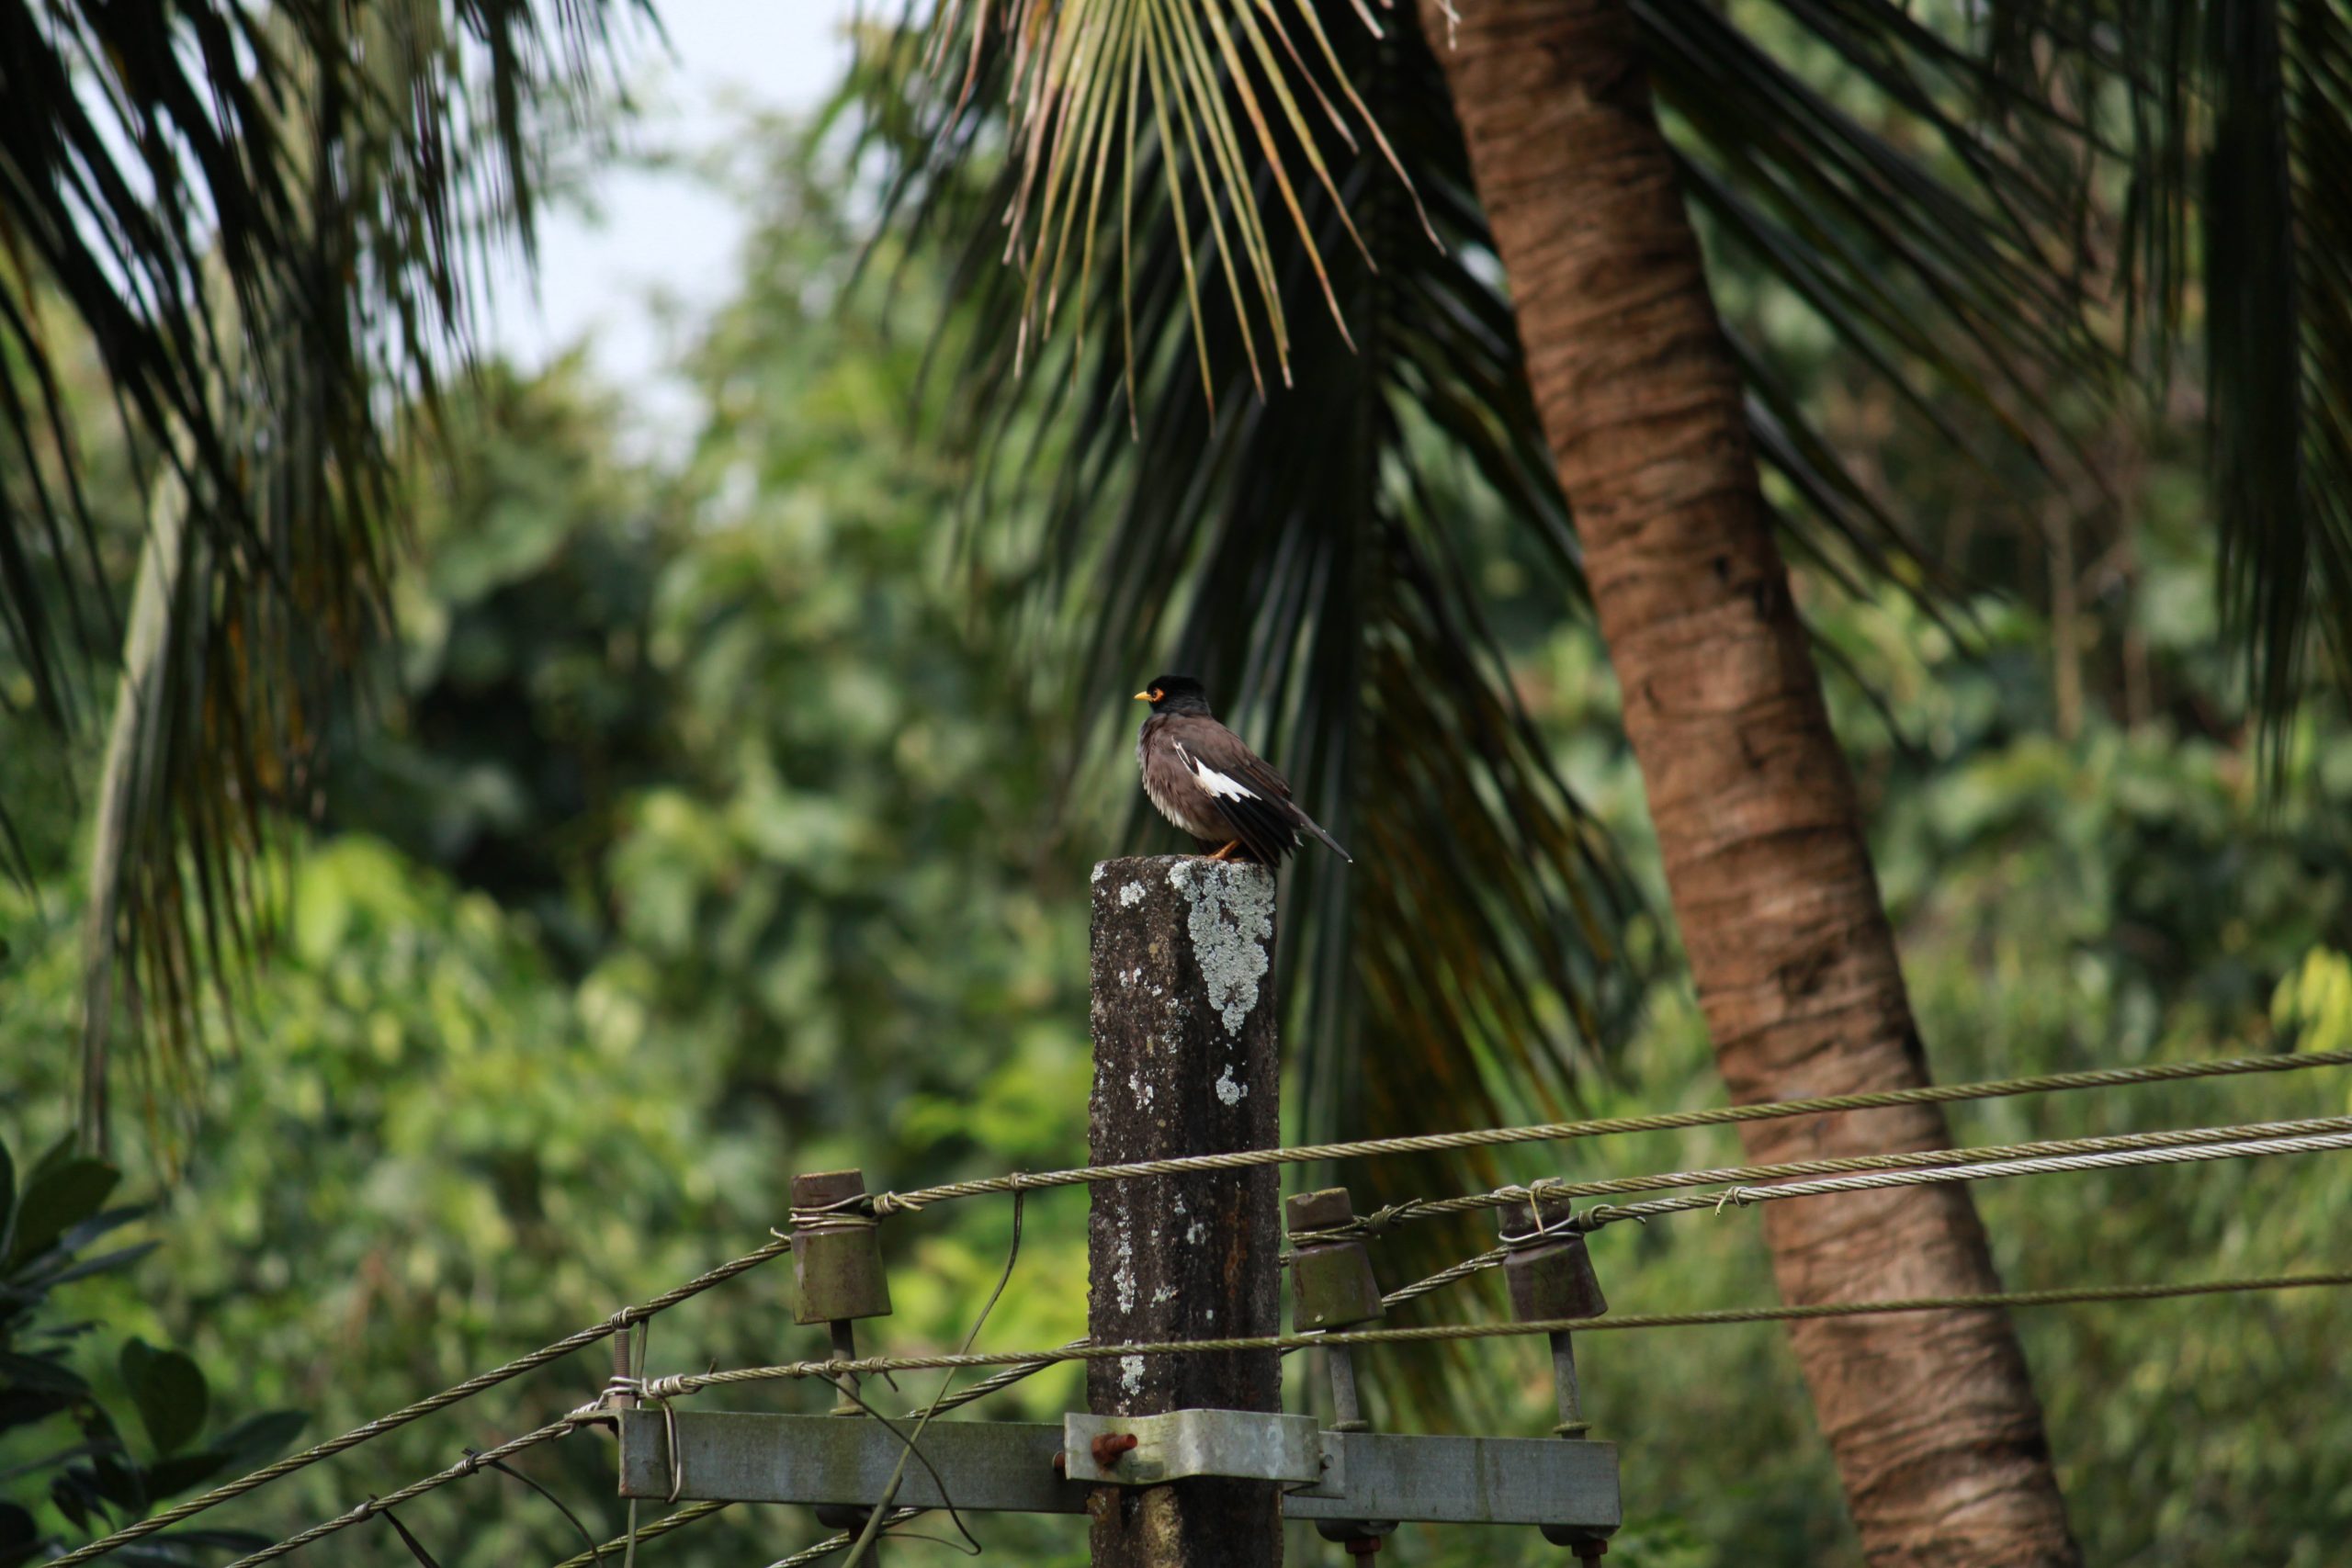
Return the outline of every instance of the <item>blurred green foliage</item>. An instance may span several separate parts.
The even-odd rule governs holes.
[[[581,1326],[767,1239],[791,1172],[854,1164],[890,1186],[1082,1159],[1087,1083],[1084,867],[1117,845],[1053,772],[1082,719],[1034,708],[992,562],[956,553],[945,519],[967,476],[920,437],[922,349],[945,288],[929,257],[876,257],[890,288],[848,287],[860,240],[853,181],[810,142],[770,129],[743,287],[687,361],[702,423],[684,454],[628,457],[625,408],[571,363],[530,380],[494,371],[461,395],[447,455],[414,496],[423,565],[403,585],[404,690],[382,733],[344,740],[312,842],[281,868],[282,939],[184,1136],[161,1207],[130,1234],[171,1244],[138,1273],[77,1281],[70,1300],[116,1334],[185,1347],[223,1409],[299,1406],[332,1433]],[[2014,515],[2014,476],[1987,475],[1844,389],[1834,354],[1801,363],[1829,418],[1938,502],[1938,538],[1955,569],[1988,584],[1957,631],[1900,597],[1860,599],[1803,581],[1858,772],[1931,1059],[1950,1080],[2352,1038],[2351,728],[2333,711],[2307,716],[2278,800],[2257,792],[2240,699],[2215,644],[2199,478],[2160,428],[2101,430],[2129,466],[2132,517],[2073,517],[2077,581],[2053,588],[2048,522]],[[2330,1385],[2344,1304],[2318,1294],[2027,1313],[2019,1318],[2087,1559],[2102,1564],[2333,1562],[2352,1517],[2352,1431]],[[1751,1327],[1594,1337],[1583,1359],[1599,1433],[1622,1443],[1631,1525],[1611,1558],[1650,1568],[1856,1562],[1832,1472],[1781,1333]],[[2321,1156],[1988,1185],[1978,1199],[2013,1285],[2188,1279],[2340,1264],[2352,1167]],[[46,877],[0,889],[0,1036],[10,1043],[0,1134],[38,1147],[64,1125],[74,1007],[75,798],[22,753],[0,759]],[[1525,694],[1557,756],[1657,893],[1640,794],[1595,638],[1532,594],[1499,527],[1485,577]],[[222,1524],[284,1533],[572,1407],[601,1385],[606,1363],[591,1351],[220,1511]],[[2312,1074],[1956,1108],[1955,1132],[1975,1142],[2334,1111],[2346,1101],[2342,1077]],[[886,1238],[899,1312],[868,1337],[897,1350],[953,1348],[1005,1262],[1010,1208],[982,1201],[892,1221]],[[1755,1303],[1772,1295],[1752,1213],[1608,1231],[1596,1261],[1620,1311]],[[809,1353],[775,1267],[702,1296],[653,1325],[655,1371]],[[1033,1199],[1017,1272],[982,1346],[1051,1345],[1083,1329],[1082,1195]],[[570,1526],[509,1480],[482,1473],[405,1511],[427,1547],[528,1564],[577,1550]],[[1685,989],[1661,985],[1630,1054],[1584,1092],[1596,1114],[1719,1102],[1702,1031]],[[648,1561],[753,1568],[822,1533],[804,1512],[739,1509],[647,1550]],[[1538,1353],[1511,1343],[1473,1358],[1464,1416],[1532,1435],[1551,1419]],[[606,1440],[581,1435],[521,1461],[600,1530],[619,1529]],[[1577,1148],[1569,1173],[1617,1173],[1736,1159],[1729,1136],[1693,1134]],[[1526,1533],[1406,1530],[1398,1562],[1557,1562]],[[1082,1562],[1072,1523],[980,1517],[979,1539],[1021,1562]],[[1043,1417],[1076,1401],[1069,1372],[1037,1378],[978,1413]],[[372,1526],[327,1547],[340,1562],[405,1562],[399,1541]],[[1419,1323],[1499,1310],[1474,1287],[1398,1315]],[[1733,277],[1725,299],[1766,337],[1783,305]],[[711,1404],[810,1409],[815,1391],[755,1387]],[[1561,1173],[1553,1150],[1505,1152],[1512,1177]]]
[[[273,1459],[305,1426],[300,1412],[272,1411],[230,1421],[212,1409],[210,1386],[201,1367],[184,1350],[100,1332],[100,1323],[67,1316],[62,1302],[83,1282],[129,1275],[158,1243],[98,1246],[144,1217],[139,1205],[107,1206],[120,1179],[116,1168],[61,1143],[20,1172],[6,1143],[0,1141],[0,1568],[40,1561],[141,1518],[205,1483]],[[198,1521],[158,1533],[126,1550],[123,1561],[161,1568],[188,1568],[260,1549],[269,1538]]]

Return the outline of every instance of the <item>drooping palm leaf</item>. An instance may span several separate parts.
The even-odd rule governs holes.
[[[1356,241],[1327,190],[1299,196],[1322,265],[1295,243],[1272,254],[1298,391],[1259,394],[1245,335],[1263,325],[1260,300],[1197,285],[1216,253],[1211,208],[1236,205],[1225,188],[1183,183],[1182,202],[1136,203],[1127,276],[1103,270],[1063,309],[1093,325],[1031,341],[1025,377],[1015,360],[1028,282],[975,245],[961,278],[971,324],[958,400],[973,410],[992,479],[973,516],[1022,517],[1046,501],[1035,560],[1038,665],[1056,671],[1069,712],[1087,716],[1080,754],[1087,795],[1125,799],[1134,684],[1160,667],[1186,669],[1208,682],[1227,718],[1283,763],[1305,804],[1357,854],[1354,866],[1310,853],[1289,873],[1281,982],[1292,1010],[1296,1118],[1303,1130],[1487,1123],[1570,1104],[1577,1075],[1620,1034],[1639,985],[1619,955],[1631,901],[1623,875],[1560,780],[1521,704],[1473,583],[1498,542],[1521,537],[1564,601],[1579,595],[1576,546],[1532,414],[1509,309],[1476,267],[1491,265],[1441,75],[1411,37],[1380,41],[1335,19],[1330,30],[1352,87],[1392,138],[1453,145],[1453,158],[1415,167],[1416,197],[1374,154],[1332,164]],[[1348,1174],[1363,1205],[1464,1180],[1463,1163],[1382,1164]],[[1005,197],[944,179],[916,194],[943,232],[970,235],[973,208]],[[1147,114],[1133,164],[1136,189],[1168,192],[1160,143]],[[1433,1231],[1409,1237],[1401,1269],[1451,1243]],[[1327,315],[1326,281],[1351,329],[1344,340]],[[1131,817],[1125,842],[1156,842],[1150,824]],[[1251,192],[1273,201],[1273,175],[1259,170]]]
[[[2346,221],[2330,180],[2352,141],[2352,19],[2331,0],[2006,0],[1984,14],[1924,12],[1878,0],[1758,0],[1728,9],[1680,0],[1643,0],[1635,7],[1690,196],[1718,235],[1779,278],[1921,417],[1992,468],[2014,468],[2013,446],[2044,468],[2094,473],[2097,465],[2064,445],[2074,423],[2052,406],[2116,389],[2117,348],[2084,329],[2085,298],[2122,283],[2118,301],[2147,335],[2147,360],[2161,381],[2185,335],[2202,353],[2221,538],[2220,596],[2268,741],[2311,688],[2308,662],[2324,647],[2339,681],[2352,678],[2352,435],[2339,388],[2352,358],[2352,267],[2344,264]],[[1788,479],[1823,536],[1794,516],[1797,544],[1914,586],[1920,573],[1891,516],[1816,461],[1791,461],[1802,423],[1783,403],[1759,454]],[[2089,220],[2100,182],[2120,174],[2131,182],[2121,257],[2107,256]],[[1826,49],[1837,64],[1796,70],[1761,39]],[[1392,136],[1410,173],[1419,150]],[[1362,22],[1333,6],[1333,28]]]
[[[2244,660],[2264,760],[2275,780],[2293,711],[2313,692],[2312,661],[2324,655],[2337,691],[2352,686],[2352,441],[2342,389],[2352,366],[2352,224],[2335,185],[2352,144],[2352,18],[2335,0],[1998,0],[1984,13],[1998,88],[2008,99],[2083,105],[2080,147],[2084,190],[2109,181],[2125,189],[2115,256],[2086,255],[2085,265],[2109,269],[2129,345],[2159,392],[2182,361],[2202,365],[2219,553],[2217,587],[2228,642]]]
[[[2117,117],[2133,185],[2131,286],[2155,307],[2142,313],[2161,340],[2182,330],[2192,293],[2202,299],[2208,407],[2219,506],[2222,604],[2276,760],[2288,717],[2307,694],[2310,660],[2324,647],[2339,684],[2352,679],[2352,431],[2345,389],[2352,378],[2352,217],[2338,187],[2352,145],[2352,19],[2335,0],[2156,0],[2111,7],[2121,58],[2109,79],[2127,106]]]
[[[1278,199],[1277,175],[1258,165],[1241,181],[1166,170],[1197,154],[1145,105],[1100,179],[1139,196],[1101,224],[1129,266],[1062,303],[1068,330],[1040,342],[1031,304],[1037,284],[975,246],[963,282],[976,325],[963,388],[983,456],[980,514],[1013,518],[1046,498],[1039,589],[1077,637],[1051,655],[1071,671],[1078,712],[1113,712],[1139,668],[1192,667],[1297,772],[1308,807],[1366,851],[1353,870],[1306,861],[1306,925],[1286,975],[1313,983],[1300,1072],[1311,1132],[1460,1125],[1558,1101],[1622,1010],[1621,885],[1523,721],[1498,651],[1483,632],[1476,569],[1503,534],[1548,568],[1563,612],[1582,601],[1575,541],[1527,392],[1518,341],[1436,57],[1406,14],[1373,43],[1349,7],[1322,7],[1359,98],[1411,174],[1412,195],[1373,156],[1330,157],[1352,231],[1309,190],[1315,254],[1279,252],[1298,389],[1253,397],[1245,293],[1214,290],[1216,216]],[[1831,38],[1898,122],[1893,137],[1780,65],[1711,6],[1663,2],[1639,10],[1693,192],[1718,210],[1723,243],[1742,245],[1927,411],[1926,387],[1957,388],[1978,416],[1968,437],[2024,444],[2022,365],[2054,376],[2105,367],[2049,237],[2070,214],[2070,167],[2042,141],[2069,129],[2043,109],[2022,152],[1980,147],[1961,117],[1990,81],[1906,17],[1792,0],[1786,14]],[[1008,136],[1011,169],[987,192],[951,175],[959,155],[988,148],[1007,63],[967,42],[954,91],[907,90],[911,70],[883,60],[869,76],[876,141],[901,151],[892,201],[939,233],[969,237],[1053,147]],[[1932,590],[1903,519],[1846,470],[1759,352],[1749,352],[1757,447],[1800,502],[1790,527],[1819,555]],[[1485,1168],[1385,1164],[1358,1174],[1360,1201],[1485,1177]],[[1314,319],[1327,276],[1350,336]],[[1959,150],[1933,161],[1903,143]]]
[[[305,805],[317,739],[347,703],[351,672],[382,628],[392,536],[387,450],[401,408],[432,393],[470,345],[485,257],[510,236],[528,237],[542,141],[560,118],[607,94],[616,7],[604,0],[537,9],[518,0],[288,0],[274,6],[84,6],[0,0],[0,426],[11,458],[0,475],[0,640],[14,700],[40,713],[55,745],[86,729],[73,674],[125,655],[106,540],[139,542],[148,525],[85,493],[77,454],[96,423],[65,389],[85,344],[149,495],[175,508],[182,532],[156,528],[143,554],[151,569],[173,564],[126,679],[99,800],[89,1048],[101,1049],[112,1010],[102,1000],[127,984],[182,1072],[201,993],[255,937],[250,866],[271,813]],[[106,1074],[93,1055],[84,1129],[103,1135]]]
[[[1221,284],[1237,303],[1232,321],[1255,388],[1264,390],[1264,355],[1288,381],[1292,313],[1279,283],[1275,206],[1345,335],[1326,254],[1340,236],[1361,255],[1366,253],[1344,202],[1315,203],[1333,222],[1309,218],[1307,197],[1338,194],[1320,125],[1352,154],[1361,134],[1403,175],[1385,135],[1357,93],[1313,0],[944,0],[930,18],[922,70],[938,86],[952,71],[955,108],[969,107],[985,73],[1003,95],[1018,172],[1003,213],[1006,260],[1019,264],[1025,280],[1016,333],[1016,359],[1033,335],[1050,332],[1065,290],[1088,311],[1098,250],[1115,233],[1119,276],[1132,278],[1140,142],[1176,152],[1152,161],[1140,197],[1175,220],[1195,346],[1205,350],[1202,287]],[[1224,201],[1221,191],[1253,186],[1265,175],[1265,200]],[[1369,11],[1357,6],[1361,26],[1379,30]]]

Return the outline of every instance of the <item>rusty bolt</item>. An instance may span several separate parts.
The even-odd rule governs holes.
[[[1360,1560],[1374,1556],[1381,1550],[1382,1542],[1379,1537],[1362,1537],[1350,1540],[1343,1543],[1343,1551]]]
[[[1092,1439],[1091,1450],[1096,1467],[1105,1469],[1114,1468],[1122,1456],[1139,1446],[1139,1438],[1132,1433],[1101,1433]]]
[[[1608,1543],[1604,1540],[1593,1540],[1579,1544],[1576,1549],[1576,1554],[1580,1562],[1589,1563],[1595,1562],[1608,1551]]]
[[[1057,1450],[1052,1457],[1051,1467],[1056,1474],[1066,1478],[1068,1468],[1068,1456],[1066,1450]]]

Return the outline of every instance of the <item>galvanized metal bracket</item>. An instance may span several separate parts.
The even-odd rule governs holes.
[[[1311,1417],[1227,1412],[1177,1414],[1240,1416],[1263,1423],[1298,1423],[1312,1436],[1310,1449],[1281,1448],[1258,1473],[1283,1487],[1283,1513],[1291,1519],[1537,1525],[1598,1539],[1622,1523],[1617,1449],[1601,1441],[1331,1432],[1316,1429]],[[620,1411],[620,1490],[623,1496],[697,1498],[758,1503],[871,1505],[881,1495],[904,1450],[900,1431],[867,1417],[676,1411],[676,1469],[669,1447],[670,1421],[659,1408]],[[1141,1455],[1140,1424],[1167,1417],[1067,1417],[1064,1425],[935,1420],[924,1429],[919,1445],[928,1463],[905,1466],[897,1503],[936,1508],[949,1496],[965,1510],[1080,1514],[1091,1486],[1144,1479],[1119,1473],[1091,1480],[1080,1473],[1096,1432],[1139,1435],[1113,1471]],[[1086,1421],[1087,1441],[1071,1441],[1069,1420]]]
[[[1317,1422],[1312,1416],[1210,1408],[1189,1408],[1160,1414],[1128,1416],[1072,1413],[1064,1416],[1063,1431],[1069,1477],[1097,1483],[1148,1485],[1193,1477],[1219,1477],[1309,1484],[1322,1482],[1325,1469]]]
[[[1287,1496],[1343,1498],[1346,1495],[1346,1457],[1345,1434],[1321,1428],[1317,1434],[1321,1475],[1317,1483],[1286,1488]]]

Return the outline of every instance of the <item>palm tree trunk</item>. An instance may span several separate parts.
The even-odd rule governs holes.
[[[1845,761],[1834,736],[1758,479],[1740,389],[1651,101],[1627,0],[1479,0],[1463,4],[1453,46],[1440,0],[1420,0],[1423,24],[1444,62],[1481,196],[1511,286],[1533,393],[1577,525],[1703,1012],[1729,1091],[1741,1101],[1914,1086],[1928,1076]],[[2006,1315],[1980,1311],[1794,1325],[1792,1336],[1871,1564],[2061,1565],[2077,1562],[2027,1368]],[[1782,1296],[1794,1303],[1996,1291],[1999,1284],[1971,1199],[1952,1186],[1770,1207],[1764,1219]],[[1741,1134],[1758,1161],[1946,1145],[1941,1112],[1923,1108],[1748,1125]]]

